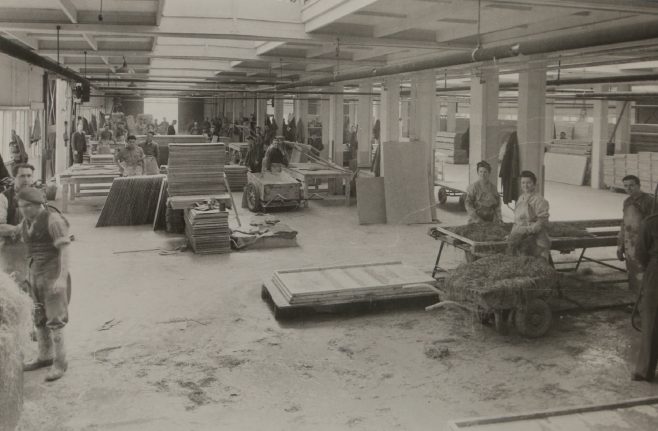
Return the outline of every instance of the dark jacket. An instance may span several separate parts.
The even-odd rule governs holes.
[[[520,173],[519,162],[519,149],[517,132],[513,132],[509,137],[504,155],[501,163],[499,176],[502,180],[503,198],[503,202],[507,204],[513,201],[517,201],[519,196],[519,177]]]

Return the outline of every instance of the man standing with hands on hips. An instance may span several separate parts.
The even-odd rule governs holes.
[[[36,359],[23,365],[25,372],[51,366],[45,381],[53,381],[62,377],[67,369],[67,363],[64,339],[64,328],[68,321],[68,307],[71,285],[69,273],[69,246],[70,242],[68,222],[57,212],[51,212],[47,209],[42,191],[35,188],[24,188],[17,193],[18,206],[24,219],[18,228],[22,239],[26,244],[28,253],[28,275],[30,294],[34,302],[34,321],[37,333],[38,355]]]

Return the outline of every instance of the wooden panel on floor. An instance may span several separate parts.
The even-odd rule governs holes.
[[[385,185],[385,196],[386,216],[388,224],[402,224],[427,223],[432,222],[429,198],[428,169],[427,156],[428,152],[426,143],[416,141],[412,143],[386,142],[382,143],[382,167]]]
[[[589,156],[585,156],[553,153],[545,153],[544,161],[545,171],[545,176],[547,181],[551,181],[575,185],[583,185]]]
[[[386,223],[386,206],[385,202],[384,177],[369,177],[371,178],[360,177],[356,178],[357,205],[357,209],[359,224],[382,224]]]

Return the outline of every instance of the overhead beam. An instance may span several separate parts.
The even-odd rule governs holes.
[[[5,33],[14,39],[17,40],[26,45],[34,50],[38,50],[38,41],[36,38],[32,37],[27,34],[23,32],[15,31],[5,31]]]
[[[76,34],[83,33],[111,35],[165,37],[206,39],[255,40],[302,43],[304,42],[331,43],[335,41],[335,35],[327,34],[307,34],[303,24],[284,22],[263,21],[244,18],[235,20],[222,18],[202,19],[164,17],[160,26],[108,24],[71,24],[61,23],[61,34]],[[375,46],[411,48],[426,48],[430,49],[442,47],[439,42],[427,40],[363,37],[359,36],[343,35],[340,39],[342,45]],[[56,23],[3,21],[0,17],[0,29],[52,34],[56,32],[55,27]],[[472,50],[472,47],[456,47],[448,44],[446,48],[461,50]]]
[[[155,18],[156,27],[160,25],[163,14],[163,12],[165,4],[165,0],[157,0],[158,4],[158,5]]]
[[[91,35],[87,33],[82,33],[83,38],[89,45],[94,51],[98,51],[98,45],[94,37],[94,36]],[[62,50],[60,50],[61,54]]]
[[[78,23],[78,12],[75,6],[71,0],[58,0],[61,10],[66,14],[70,21],[70,22],[75,24]]]
[[[336,21],[360,10],[377,2],[379,0],[323,0],[311,4],[303,9],[302,14],[302,21],[307,32],[313,32]]]
[[[649,14],[655,15],[658,14],[658,5],[649,5],[650,2],[645,0],[625,0],[620,2],[619,0],[489,0],[494,3],[529,5],[558,8],[563,8],[584,9],[592,11],[600,11]]]
[[[257,47],[256,50],[257,55],[263,55],[275,49],[284,45],[285,45],[285,42],[264,42]]]

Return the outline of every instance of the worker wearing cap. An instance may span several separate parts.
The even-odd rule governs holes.
[[[496,186],[489,179],[491,168],[490,164],[485,161],[482,161],[477,164],[477,172],[479,179],[468,186],[465,201],[465,206],[469,217],[468,224],[489,222],[498,223],[502,223],[501,203],[501,199]]]
[[[14,185],[0,194],[0,262],[3,271],[13,276],[16,281],[19,285],[25,285],[27,280],[27,268],[26,263],[27,249],[24,243],[19,240],[16,227],[21,223],[22,217],[18,208],[18,204],[17,193],[27,187],[32,187],[34,182],[34,172],[35,168],[29,164],[18,164],[13,166]]]
[[[284,145],[283,136],[277,136],[272,144],[268,148],[265,153],[264,159],[263,166],[266,171],[271,171],[280,172],[282,166],[288,166],[289,162],[287,156]]]
[[[511,251],[516,254],[542,257],[548,261],[550,257],[550,238],[548,234],[549,212],[549,203],[536,190],[537,179],[534,173],[529,171],[522,171],[520,175],[522,193],[517,202],[514,213],[515,221],[508,240]]]
[[[632,376],[632,380],[639,380],[652,381],[655,377],[658,360],[658,213],[648,217],[641,223],[635,258],[640,266],[644,271],[642,279],[642,294],[639,306],[641,321],[641,340],[635,370]]]
[[[67,221],[57,212],[50,212],[44,204],[45,200],[41,190],[34,188],[25,188],[17,193],[18,203],[23,219],[19,228],[20,234],[28,249],[28,275],[30,294],[34,302],[34,323],[37,330],[38,354],[36,359],[23,365],[25,372],[51,366],[45,381],[52,381],[61,378],[67,369],[67,364],[64,337],[64,328],[68,321],[68,304],[70,296],[69,249],[70,240]]]
[[[144,175],[154,175],[159,174],[160,169],[158,159],[159,161],[159,147],[157,143],[153,141],[153,137],[155,133],[151,130],[149,130],[146,136],[146,141],[139,145],[144,153]]]
[[[133,135],[128,135],[126,146],[117,153],[115,157],[115,161],[118,166],[122,176],[135,176],[142,175],[144,171],[144,151],[136,143],[136,137]]]
[[[640,236],[640,225],[643,220],[651,214],[654,200],[653,196],[642,191],[639,178],[633,175],[628,175],[623,178],[623,185],[629,197],[624,200],[623,207],[623,217],[618,238],[617,256],[620,261],[625,261],[629,280],[629,289],[634,292],[639,292],[642,276],[642,271],[641,266],[636,259],[636,249]]]

